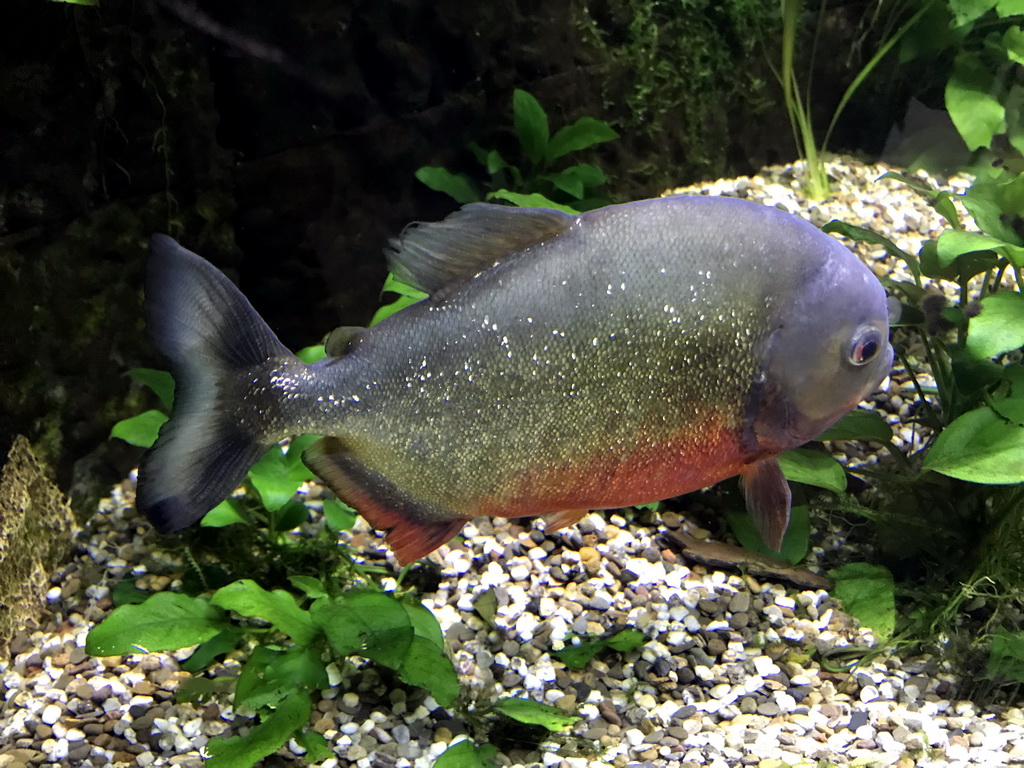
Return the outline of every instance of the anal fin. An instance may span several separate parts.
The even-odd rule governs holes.
[[[755,462],[742,469],[741,475],[747,510],[753,519],[763,541],[777,552],[781,550],[784,535],[788,527],[791,503],[791,492],[787,481],[776,458],[772,456]]]
[[[577,523],[581,520],[589,513],[590,509],[571,509],[567,510],[563,510],[546,519],[545,532],[550,533],[568,527]]]
[[[413,499],[377,472],[367,467],[338,438],[327,437],[319,439],[303,452],[303,462],[318,476],[344,501],[353,507],[376,529],[385,532],[385,539],[400,564],[407,565],[429,554],[457,534],[467,520],[450,510],[438,509]]]

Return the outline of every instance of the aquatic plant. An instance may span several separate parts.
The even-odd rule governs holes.
[[[416,171],[416,178],[432,189],[445,193],[461,204],[486,200],[503,200],[517,205],[548,207],[575,213],[606,205],[609,201],[597,191],[609,181],[603,171],[593,164],[580,162],[555,170],[569,154],[618,138],[618,134],[604,121],[589,117],[583,117],[551,134],[548,115],[536,98],[524,90],[515,89],[512,102],[514,131],[522,154],[517,164],[510,163],[495,149],[486,149],[475,143],[469,143],[468,148],[490,177],[482,186],[466,174],[452,172],[443,167],[425,166]]]
[[[877,479],[882,490],[878,506],[869,510],[852,503],[845,508],[875,521],[880,542],[897,576],[897,594],[914,596],[916,607],[899,625],[904,637],[942,637],[956,632],[961,612],[969,607],[994,642],[990,671],[1024,682],[1024,635],[1017,624],[1024,605],[1024,568],[1019,557],[1024,539],[1024,291],[1024,234],[1019,213],[1024,209],[1024,175],[995,170],[977,179],[963,197],[935,189],[915,178],[889,173],[886,177],[909,185],[927,197],[950,225],[937,239],[925,242],[917,254],[910,254],[874,232],[835,221],[823,229],[880,246],[907,265],[913,280],[886,279],[886,284],[903,303],[895,349],[918,394],[910,423],[926,428],[928,436],[922,446],[887,470],[859,467],[849,471]],[[965,231],[956,202],[958,198],[982,231]],[[953,304],[924,280],[953,284]]]
[[[794,62],[797,38],[803,9],[803,0],[782,0],[781,9],[783,23],[780,67],[777,76],[782,86],[784,99],[798,151],[806,166],[803,189],[809,199],[823,199],[829,195],[829,181],[822,156],[838,120],[854,94],[880,62],[905,35],[919,23],[935,0],[928,0],[890,36],[883,40],[875,53],[861,69],[844,91],[819,144],[816,138],[811,117],[811,82],[809,77],[804,85],[805,91],[801,94],[799,80],[795,72]],[[820,6],[811,57],[812,63],[817,46],[817,37],[824,21],[827,3],[823,1]]]

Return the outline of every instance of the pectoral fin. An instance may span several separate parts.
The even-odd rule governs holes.
[[[791,502],[791,492],[787,481],[775,456],[751,463],[741,471],[741,475],[747,510],[753,519],[760,534],[765,543],[777,552],[781,550],[783,538],[788,526]]]
[[[589,513],[590,509],[572,509],[560,511],[546,520],[545,531],[549,533],[568,527],[577,523],[585,516]]]
[[[385,532],[385,539],[400,564],[407,565],[425,556],[447,542],[460,531],[466,521],[450,510],[438,509],[410,497],[381,475],[368,467],[337,438],[326,437],[319,439],[303,452],[303,462],[316,474],[344,501],[357,510],[374,528]]]

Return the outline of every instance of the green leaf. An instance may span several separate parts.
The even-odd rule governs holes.
[[[272,513],[272,526],[275,531],[291,531],[309,520],[309,509],[301,502],[295,499],[292,499],[279,509]]]
[[[128,371],[129,376],[150,389],[157,395],[166,409],[170,410],[173,404],[175,385],[172,375],[165,371],[147,368],[135,368]]]
[[[313,477],[312,472],[301,462],[301,452],[307,445],[315,440],[317,436],[302,436],[292,440],[286,455],[280,446],[272,446],[264,456],[249,470],[248,479],[259,494],[263,506],[270,511],[276,511],[285,505],[296,493],[301,485]]]
[[[996,178],[977,178],[963,198],[963,203],[974,218],[980,229],[989,235],[1007,243],[1024,246],[1024,241],[1011,225],[1012,220],[1024,210],[1024,173],[1009,177],[1003,176]]]
[[[539,725],[550,731],[559,731],[570,727],[581,718],[577,715],[569,715],[554,707],[528,699],[512,697],[497,700],[493,707],[494,710],[516,721],[530,725]]]
[[[239,523],[247,523],[248,521],[242,516],[238,510],[238,501],[232,498],[228,498],[220,503],[208,512],[201,520],[200,525],[203,527],[220,528]]]
[[[1024,14],[1024,0],[997,0],[995,4],[997,15],[1002,18]]]
[[[313,577],[302,575],[290,575],[288,578],[290,583],[309,597],[315,599],[328,596],[322,581]]]
[[[777,459],[787,479],[842,494],[846,489],[847,483],[844,469],[831,455],[812,449],[801,448],[784,452]]]
[[[489,744],[475,746],[472,741],[465,739],[447,748],[433,764],[433,768],[495,768],[494,758],[498,753],[497,748]]]
[[[1002,45],[1009,60],[1019,64],[1024,65],[1024,29],[1019,26],[1013,26],[1006,29],[1002,38]],[[1017,0],[1021,8],[1020,13],[1024,13],[1024,0]]]
[[[834,595],[842,600],[846,612],[858,619],[863,625],[871,628],[882,643],[886,642],[892,635],[895,625],[895,609],[894,584],[891,572],[883,566],[866,563],[848,563],[838,569],[829,572],[835,583]]]
[[[325,349],[323,344],[319,344],[306,347],[300,350],[296,353],[296,357],[303,362],[307,364],[311,364],[320,361],[326,357]]]
[[[957,26],[963,26],[974,21],[992,9],[997,5],[997,0],[947,0],[948,6],[954,15],[954,21]]]
[[[498,606],[497,597],[493,587],[481,593],[473,602],[473,608],[486,624],[493,629],[497,629],[494,619]]]
[[[780,558],[792,564],[799,563],[807,553],[810,533],[809,511],[805,504],[791,507],[789,524],[784,536],[781,550],[777,552],[764,543],[751,516],[744,511],[726,511],[726,517],[729,527],[743,548],[775,558]]]
[[[238,629],[230,627],[202,643],[196,648],[186,661],[181,664],[182,669],[192,674],[197,674],[209,667],[218,656],[228,653],[236,647],[242,635]]]
[[[538,193],[524,194],[503,189],[488,193],[488,199],[499,199],[506,200],[522,207],[539,207],[550,208],[563,211],[568,213],[575,214],[580,212],[573,208],[553,201],[543,195]]]
[[[587,188],[599,186],[607,182],[607,178],[603,172],[595,166],[588,164],[578,164],[555,174],[548,174],[542,177],[557,188],[578,199],[582,199],[585,195]]]
[[[448,706],[458,694],[458,680],[451,663],[443,649],[443,638],[436,620],[426,608],[401,603],[388,594],[376,592],[349,592],[337,598],[317,600],[310,609],[314,622],[323,629],[332,647],[341,655],[358,654],[395,670],[403,681],[427,689],[442,706]]]
[[[100,624],[87,634],[86,652],[94,656],[108,656],[184,648],[204,642],[218,634],[229,626],[223,610],[205,599],[172,592],[162,592],[153,595],[142,604],[122,606],[116,609]]]
[[[275,706],[295,690],[311,691],[328,687],[328,676],[318,648],[304,647],[293,647],[281,649],[260,645],[253,649],[237,681],[234,702],[235,706],[245,706],[258,711]]]
[[[150,410],[138,415],[115,423],[110,433],[110,438],[118,438],[132,445],[147,448],[151,447],[156,441],[160,428],[168,419],[165,414],[157,410]]]
[[[316,633],[316,629],[308,613],[297,605],[294,597],[288,592],[278,589],[269,592],[251,580],[243,579],[227,585],[216,591],[212,597],[210,603],[235,612],[245,617],[256,618],[269,622],[282,632],[290,636],[297,645],[309,645]]]
[[[333,531],[338,532],[351,529],[354,525],[358,512],[340,500],[328,498],[323,500],[322,507],[326,523],[328,528]]]
[[[320,763],[334,756],[334,752],[331,748],[330,743],[322,734],[309,730],[304,730],[294,735],[296,743],[301,747],[306,750],[306,755],[303,756],[306,763],[309,764]]]
[[[258,761],[272,754],[288,741],[292,734],[306,723],[312,711],[312,704],[308,691],[294,690],[281,700],[272,712],[261,713],[260,723],[252,728],[246,736],[214,739],[206,745],[210,756],[206,763],[207,768],[251,768]]]
[[[980,301],[981,312],[969,321],[966,348],[969,353],[979,358],[993,358],[1024,346],[1024,294],[1006,291],[989,295]]]
[[[381,290],[382,295],[387,292],[397,293],[398,297],[395,301],[381,307],[377,310],[370,322],[371,326],[375,325],[387,317],[427,297],[428,294],[395,278],[393,274],[389,273]]]
[[[546,152],[547,160],[551,161],[571,152],[581,150],[597,144],[617,139],[619,135],[608,123],[589,117],[582,117],[572,124],[559,129],[551,139]]]
[[[987,674],[990,679],[999,679],[1020,682],[1024,682],[1024,632],[1010,632],[1003,629],[993,635],[991,648],[987,665]]]
[[[882,246],[890,255],[905,262],[916,280],[920,278],[921,272],[920,265],[916,257],[902,250],[891,240],[871,230],[834,219],[822,227],[823,232],[831,234],[839,234],[852,240],[866,242]]]
[[[520,89],[515,89],[513,96],[513,110],[514,126],[525,156],[535,164],[541,163],[545,158],[549,135],[548,117],[540,104],[530,93]]]
[[[819,436],[819,440],[827,441],[842,440],[871,441],[885,444],[891,442],[892,436],[892,429],[879,412],[856,408],[842,417],[838,422]]]
[[[945,91],[945,103],[951,119],[969,149],[973,150],[990,145],[995,134],[1005,131],[1004,107],[994,95],[994,73],[982,60],[980,56],[971,52],[963,51],[956,56],[952,75],[947,83]]]
[[[634,629],[626,629],[608,637],[582,641],[577,644],[569,645],[553,654],[558,658],[568,667],[574,669],[582,669],[601,651],[608,648],[622,652],[633,650],[642,646],[647,641],[642,632]]]
[[[1024,482],[1024,427],[1019,426],[1024,420],[1024,399],[999,400],[997,406],[1003,418],[989,407],[984,407],[964,413],[944,429],[929,450],[921,469],[930,470],[950,477],[981,484],[1011,484]]]
[[[448,195],[461,204],[465,204],[480,201],[481,197],[479,191],[471,180],[463,174],[455,174],[442,167],[424,166],[416,170],[414,175],[421,182],[431,189]]]

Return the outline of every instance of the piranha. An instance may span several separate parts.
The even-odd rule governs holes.
[[[147,333],[168,362],[178,387],[173,411],[139,468],[137,505],[160,532],[171,532],[192,524],[235,489],[250,466],[270,447],[293,433],[322,435],[302,456],[310,469],[381,532],[400,563],[409,564],[450,540],[471,517],[551,515],[548,531],[572,524],[591,510],[623,507],[675,497],[740,474],[748,508],[766,542],[778,550],[789,520],[790,490],[775,457],[816,437],[877,387],[892,366],[886,297],[878,280],[847,248],[796,216],[752,202],[726,198],[679,196],[610,206],[576,215],[548,209],[469,204],[440,222],[410,225],[386,252],[394,275],[430,296],[369,329],[344,329],[328,339],[328,358],[308,366],[289,352],[224,274],[165,235],[153,236],[145,281]]]

